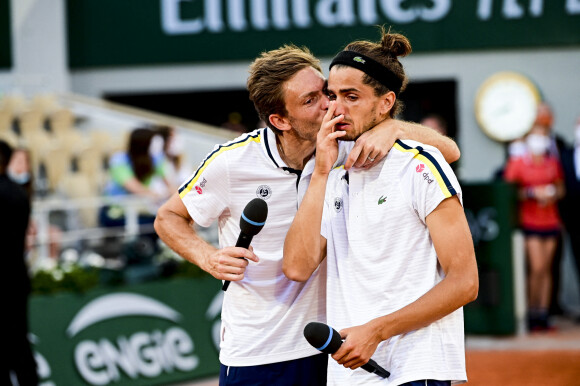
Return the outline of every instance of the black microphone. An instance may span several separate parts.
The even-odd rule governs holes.
[[[331,327],[323,323],[317,322],[309,322],[304,329],[304,335],[307,341],[314,347],[320,351],[327,354],[333,354],[339,349],[343,342],[339,333]],[[370,359],[367,363],[361,366],[365,370],[370,373],[374,373],[383,378],[386,378],[390,376],[389,372],[377,364],[374,360]]]
[[[240,228],[241,230],[235,246],[248,249],[253,237],[260,232],[264,225],[268,214],[268,205],[263,199],[255,198],[247,204],[242,213],[240,220]],[[226,291],[231,281],[225,281],[222,287],[222,291]]]

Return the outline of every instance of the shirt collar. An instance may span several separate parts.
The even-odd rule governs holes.
[[[292,169],[284,162],[280,154],[278,149],[276,135],[274,131],[271,128],[267,127],[263,129],[263,139],[262,144],[264,151],[266,155],[271,161],[275,167],[280,169],[289,170],[295,173],[303,175],[311,175],[314,169],[315,163],[315,156],[313,155],[307,163],[302,171]]]
[[[276,135],[272,129],[268,127],[263,129],[263,135],[264,139],[263,144],[263,148],[266,155],[277,168],[287,167],[286,163],[282,159],[279,153],[277,144]]]

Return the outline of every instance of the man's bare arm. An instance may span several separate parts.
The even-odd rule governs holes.
[[[258,258],[252,251],[244,248],[232,247],[217,249],[199,236],[193,228],[194,223],[180,197],[176,192],[159,210],[154,225],[158,235],[170,248],[185,259],[196,265],[216,278],[222,280],[236,281],[242,279],[248,263],[247,259],[257,262]]]
[[[286,236],[284,247],[283,272],[289,279],[297,281],[305,281],[309,278],[326,256],[326,239],[321,236],[321,225],[326,187],[328,176],[338,156],[338,146],[337,139],[346,133],[342,131],[334,132],[334,125],[343,119],[342,115],[332,118],[337,104],[332,101],[324,118],[319,132],[317,136],[316,161],[314,170],[307,190],[296,215]]]
[[[324,175],[315,171],[312,176],[308,189],[290,228],[286,236],[284,245],[283,272],[290,280],[299,281],[307,281],[326,256],[326,239],[321,236],[321,224],[326,186],[328,178],[328,174]]]
[[[392,119],[387,119],[361,135],[357,140],[347,159],[345,166],[347,170],[353,166],[358,167],[369,167],[385,157],[397,139],[410,139],[436,147],[443,155],[446,161],[450,163],[457,161],[460,156],[460,151],[457,145],[451,138],[447,137],[428,127],[415,123]]]
[[[443,200],[436,209],[427,216],[426,220],[440,264],[445,274],[445,278],[425,294],[414,302],[393,313],[374,319],[363,325],[347,328],[340,331],[341,336],[346,339],[343,345],[332,357],[346,367],[354,369],[360,367],[369,360],[379,343],[391,337],[424,327],[447,315],[476,298],[478,291],[478,277],[475,256],[471,234],[461,204],[456,196]]]

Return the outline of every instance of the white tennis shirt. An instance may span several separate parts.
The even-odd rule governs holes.
[[[348,182],[343,168],[332,170],[327,187],[321,233],[327,240],[327,323],[337,330],[366,323],[372,319],[391,313],[415,301],[442,280],[444,274],[438,264],[437,257],[424,219],[446,198],[461,193],[456,177],[437,149],[414,141],[397,141],[383,162],[368,170],[353,169],[348,172]],[[333,360],[329,361],[329,385],[397,385],[415,380],[426,379],[448,380],[460,382],[466,381],[464,342],[463,313],[461,308],[426,327],[394,337],[379,344],[373,359],[392,374],[385,380],[360,368],[354,371],[346,369]]]
[[[304,326],[311,321],[325,322],[325,268],[318,269],[306,283],[290,281],[282,273],[283,248],[285,237],[297,211],[299,201],[307,187],[314,167],[314,159],[310,160],[301,174],[287,167],[277,151],[275,134],[268,128],[247,133],[230,142],[218,146],[206,157],[192,177],[179,188],[180,196],[193,220],[201,226],[208,226],[214,221],[218,221],[220,247],[234,246],[240,233],[239,221],[243,210],[247,203],[257,197],[264,199],[269,209],[265,225],[259,234],[254,236],[251,244],[255,253],[260,259],[259,263],[250,262],[243,280],[232,282],[226,292],[222,309],[222,317],[220,361],[227,366],[251,366],[285,361],[320,354],[303,337]],[[344,144],[343,156],[353,144]]]

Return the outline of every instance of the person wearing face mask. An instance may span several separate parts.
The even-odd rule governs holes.
[[[30,154],[28,150],[24,148],[15,148],[7,168],[7,174],[10,179],[19,185],[24,188],[30,200],[33,194],[33,188],[32,184],[33,180],[31,170],[31,165]]]
[[[578,117],[576,124],[574,145],[563,149],[561,153],[561,158],[564,175],[566,193],[561,202],[560,211],[564,225],[570,241],[577,271],[577,277],[580,277],[580,238],[576,236],[580,235],[580,117]],[[575,321],[580,322],[580,316],[577,316]]]
[[[109,196],[115,196],[133,194],[148,197],[154,200],[164,199],[159,194],[150,188],[151,181],[157,177],[161,178],[165,184],[170,185],[165,178],[165,172],[163,162],[163,139],[150,129],[144,128],[137,128],[131,132],[128,145],[127,151],[113,154],[109,162],[110,178],[105,188],[105,194]]]
[[[552,286],[552,278],[551,269],[561,229],[561,223],[556,202],[564,196],[563,174],[561,166],[557,158],[549,154],[550,140],[545,134],[543,128],[536,124],[524,139],[529,153],[523,156],[509,159],[504,172],[505,180],[518,184],[520,204],[519,211],[520,225],[524,233],[528,266],[528,328],[532,331],[539,331],[551,329],[548,319],[548,309],[550,305]]]
[[[554,116],[551,106],[546,102],[541,102],[537,108],[537,113],[535,122],[535,126],[539,126],[541,133],[548,137],[549,143],[547,152],[554,157],[559,158],[561,153],[566,147],[566,141],[553,131],[554,123]]]
[[[125,214],[123,208],[115,202],[115,198],[128,195],[134,195],[149,198],[152,204],[140,210],[138,220],[140,225],[152,225],[155,219],[155,213],[160,202],[166,198],[163,194],[153,188],[152,183],[155,179],[161,180],[169,192],[171,185],[166,177],[163,153],[163,139],[154,131],[148,128],[137,128],[132,131],[129,138],[127,150],[113,154],[109,161],[109,180],[105,188],[105,195],[109,197],[110,204],[106,205],[100,209],[99,218],[100,227],[120,227],[125,225]],[[157,236],[152,229],[148,234],[153,248],[156,248]]]
[[[13,153],[7,168],[6,173],[11,180],[22,187],[26,193],[31,206],[34,196],[34,176],[32,172],[31,159],[30,151],[24,147],[19,147],[14,149]],[[51,258],[58,258],[61,248],[62,230],[55,224],[48,224],[49,246],[49,254]],[[36,223],[31,217],[28,225],[25,252],[27,253],[34,248],[35,241],[38,231]]]
[[[163,141],[162,151],[161,155],[165,160],[166,177],[170,184],[175,185],[167,192],[167,186],[159,181],[159,179],[155,181],[155,188],[167,195],[172,194],[182,182],[186,180],[191,175],[193,171],[186,167],[183,162],[183,142],[176,129],[170,126],[159,126],[155,128],[155,130]]]

